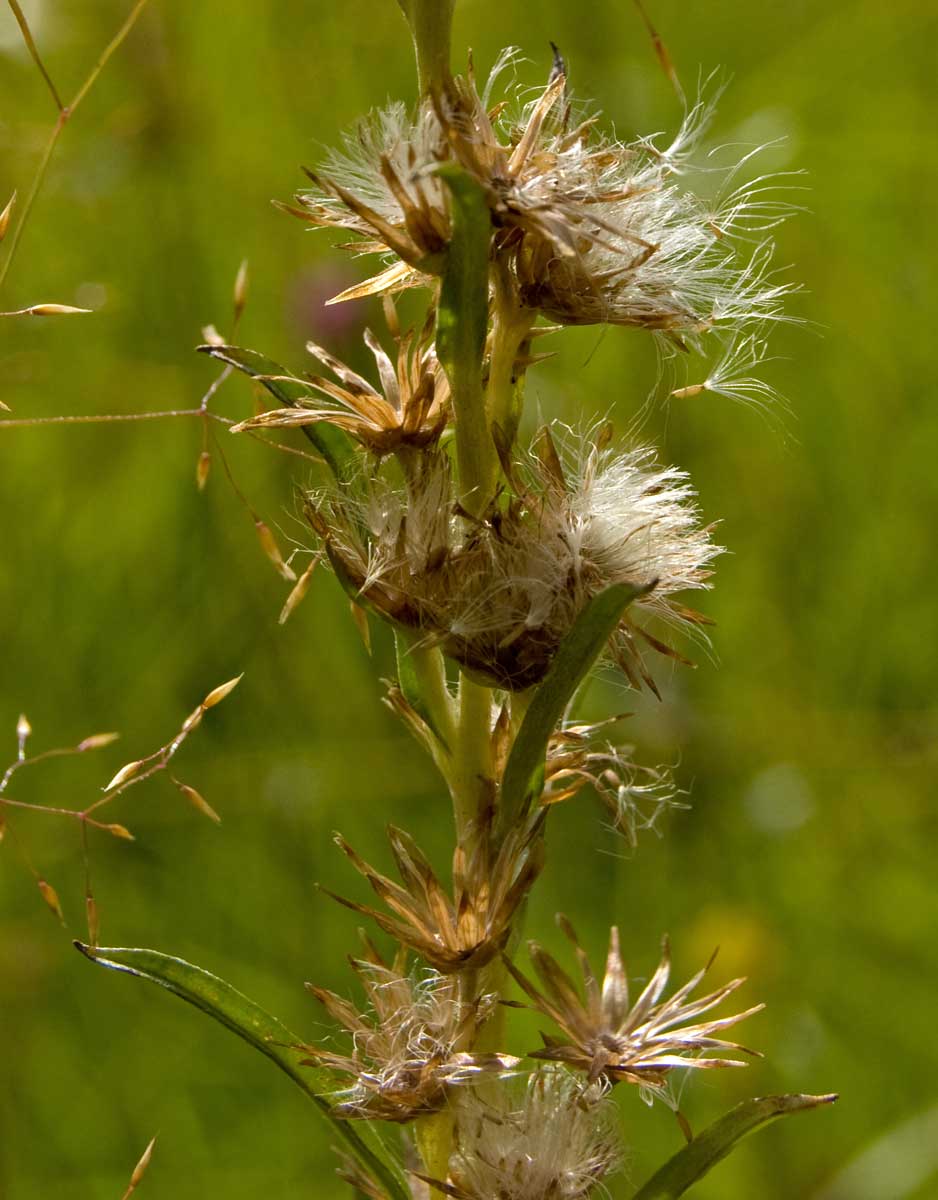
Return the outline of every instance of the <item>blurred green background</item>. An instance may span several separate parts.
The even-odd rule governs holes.
[[[701,1200],[918,1200],[938,1196],[938,1046],[933,1035],[938,961],[934,786],[938,628],[933,569],[937,489],[933,266],[925,249],[938,178],[933,150],[935,6],[917,0],[691,4],[656,0],[652,12],[687,87],[717,66],[731,79],[713,132],[718,142],[787,139],[765,163],[808,172],[807,212],[779,231],[780,259],[806,287],[793,308],[809,325],[781,330],[769,374],[793,410],[776,422],[716,396],[654,407],[643,431],[690,472],[728,548],[705,608],[716,620],[714,660],[663,678],[664,703],[626,696],[616,682],[594,682],[587,704],[597,712],[630,706],[646,760],[674,762],[693,803],[630,853],[603,829],[599,808],[585,795],[557,813],[548,841],[558,848],[529,909],[529,929],[554,946],[553,911],[567,912],[598,959],[609,922],[619,922],[633,973],[646,977],[668,930],[682,978],[721,945],[715,979],[748,973],[745,999],[769,1004],[745,1033],[767,1056],[751,1069],[690,1080],[682,1106],[697,1129],[741,1097],[784,1090],[840,1091],[836,1109],[794,1119],[753,1138],[694,1191]],[[447,806],[430,768],[381,703],[377,677],[394,671],[387,633],[377,628],[369,661],[339,590],[324,572],[285,628],[276,622],[287,588],[265,560],[217,457],[204,495],[194,488],[199,426],[182,421],[0,431],[0,731],[10,761],[18,712],[29,714],[36,751],[114,727],[124,738],[109,750],[25,772],[12,795],[49,804],[84,804],[120,764],[155,748],[210,687],[243,670],[244,682],[182,751],[177,772],[223,813],[221,828],[208,823],[162,778],[111,810],[138,840],[93,839],[92,862],[105,944],[153,946],[191,959],[228,978],[310,1038],[323,1033],[305,978],[347,992],[356,918],[315,891],[314,882],[366,899],[329,835],[337,827],[374,862],[388,863],[382,824],[403,823],[442,865],[450,836]],[[240,340],[298,366],[309,335],[364,367],[357,339],[373,308],[322,309],[322,301],[364,270],[269,205],[301,184],[300,169],[368,107],[413,93],[410,47],[394,0],[153,2],[63,137],[3,295],[3,309],[50,299],[100,309],[94,317],[0,322],[0,397],[20,416],[191,408],[215,374],[192,350],[206,322],[228,329],[232,280],[243,256],[251,261],[251,293]],[[140,1196],[311,1197],[343,1194],[316,1114],[265,1061],[190,1009],[142,984],[93,970],[68,944],[83,933],[82,864],[74,828],[50,816],[8,814],[15,838],[61,895],[69,934],[48,914],[10,836],[0,849],[0,1197],[111,1200],[154,1131],[161,1139]],[[524,48],[523,83],[543,81],[553,38],[567,56],[577,92],[595,97],[622,137],[675,127],[679,109],[630,4],[461,0],[455,38],[485,70],[505,43]],[[655,382],[654,348],[635,332],[587,330],[552,339],[559,356],[532,375],[529,394],[542,413],[575,421],[609,411],[625,432]],[[27,187],[56,113],[4,5],[0,14],[0,200]],[[114,0],[24,3],[54,79],[72,93],[129,7]],[[239,483],[282,540],[303,539],[292,489],[308,477],[299,462],[231,438],[224,445]],[[628,1094],[622,1101],[636,1185],[682,1140],[671,1115]],[[231,414],[249,408],[248,383],[232,379],[218,401]]]

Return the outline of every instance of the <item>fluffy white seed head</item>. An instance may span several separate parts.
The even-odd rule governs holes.
[[[452,1183],[467,1200],[580,1200],[592,1194],[602,1180],[620,1165],[622,1155],[616,1128],[616,1111],[600,1086],[584,1087],[575,1077],[561,1069],[549,1068],[532,1073],[523,1088],[502,1086],[494,1096],[466,1095],[456,1109],[456,1152],[449,1163]]]

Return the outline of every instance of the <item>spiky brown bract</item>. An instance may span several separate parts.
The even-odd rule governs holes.
[[[462,1097],[456,1111],[456,1149],[450,1161],[450,1182],[438,1188],[459,1200],[582,1200],[596,1191],[606,1177],[620,1167],[621,1153],[615,1110],[598,1084],[586,1088],[564,1070],[548,1067],[534,1072],[522,1088],[503,1088],[495,1095]]]
[[[676,1068],[703,1069],[746,1065],[727,1056],[728,1052],[756,1053],[714,1035],[764,1008],[761,1004],[727,1017],[698,1021],[745,982],[741,977],[698,999],[690,999],[706,973],[706,967],[666,999],[662,1000],[670,975],[670,951],[666,940],[660,965],[634,1003],[630,1003],[628,979],[620,950],[618,928],[612,927],[604,976],[600,984],[568,921],[557,918],[575,947],[584,980],[584,995],[553,958],[535,942],[529,942],[530,956],[544,988],[543,994],[506,958],[506,966],[536,1007],[562,1028],[567,1040],[544,1035],[545,1048],[533,1052],[532,1057],[562,1062],[586,1072],[589,1080],[626,1081],[661,1092],[669,1073]],[[716,1053],[699,1055],[699,1051]]]
[[[632,684],[653,683],[643,661],[642,643],[673,657],[681,657],[645,627],[645,617],[672,625],[699,625],[704,619],[675,600],[677,592],[707,587],[709,561],[719,552],[700,522],[684,472],[656,465],[652,451],[642,447],[618,455],[584,440],[574,442],[565,468],[548,429],[542,430],[520,464],[508,465],[512,494],[495,504],[482,520],[466,523],[455,502],[450,461],[442,454],[424,454],[402,490],[383,476],[364,483],[364,498],[335,490],[309,499],[306,515],[325,542],[331,561],[354,598],[448,654],[473,673],[503,689],[521,692],[543,680],[557,649],[586,603],[606,587],[622,582],[651,590],[629,610],[609,648]]]
[[[737,329],[752,321],[777,318],[790,287],[769,277],[770,247],[764,242],[747,251],[747,240],[784,219],[784,205],[767,194],[767,180],[736,186],[737,161],[718,172],[710,162],[707,173],[721,175],[725,186],[713,204],[697,198],[682,182],[712,113],[712,104],[702,101],[691,107],[671,144],[661,149],[652,137],[624,143],[597,131],[598,116],[571,103],[564,74],[556,72],[538,97],[519,112],[509,104],[491,104],[492,83],[514,56],[505,51],[481,94],[471,69],[410,116],[399,103],[370,117],[313,178],[315,189],[299,196],[297,213],[313,224],[343,228],[359,238],[349,247],[363,253],[391,251],[399,259],[373,279],[342,294],[345,299],[422,283],[442,268],[450,227],[448,193],[434,173],[440,161],[455,161],[479,183],[487,199],[494,229],[493,254],[509,272],[517,305],[569,324],[609,323],[641,327],[691,342],[711,329]]]
[[[391,827],[387,833],[403,887],[370,867],[339,835],[335,840],[394,916],[335,895],[342,904],[371,917],[384,931],[419,954],[429,964],[444,975],[485,966],[504,948],[517,912],[543,865],[542,816],[515,827],[496,849],[492,844],[490,816],[479,831],[470,850],[459,844],[453,854],[453,891],[451,897],[425,857],[405,831]]]
[[[389,328],[396,343],[396,362],[391,359],[369,329],[365,331],[364,340],[375,359],[381,386],[380,390],[314,342],[307,343],[307,351],[335,375],[339,383],[314,374],[295,381],[309,386],[311,397],[293,406],[264,412],[233,427],[234,432],[253,429],[298,427],[324,421],[345,430],[367,450],[381,457],[392,453],[423,449],[438,442],[451,416],[449,383],[434,353],[432,322],[427,322],[422,330],[400,333],[395,312],[389,301],[385,305]]]
[[[491,1016],[497,1001],[493,995],[483,995],[467,1003],[460,997],[457,980],[431,972],[418,977],[403,972],[403,957],[392,967],[375,958],[369,961],[349,960],[365,990],[371,1011],[364,1015],[334,993],[307,983],[309,990],[352,1036],[353,1042],[350,1054],[337,1053],[324,1047],[304,1046],[308,1064],[322,1066],[351,1077],[350,1086],[340,1094],[333,1110],[344,1118],[380,1119],[401,1124],[443,1108],[452,1089],[476,1082],[482,1075],[501,1074],[513,1069],[520,1060],[508,1055],[469,1052],[483,1023]]]

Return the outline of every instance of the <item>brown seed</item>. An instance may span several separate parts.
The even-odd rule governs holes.
[[[75,749],[79,752],[83,752],[103,748],[119,739],[120,734],[116,732],[106,732],[89,736],[81,741]]]
[[[18,193],[14,191],[10,199],[0,215],[0,243],[4,238],[8,229],[12,212],[14,208]]]
[[[204,490],[206,483],[208,479],[211,466],[211,454],[207,451],[203,450],[200,454],[197,462],[196,473],[196,479],[197,487],[200,492]]]
[[[197,809],[217,824],[221,823],[221,818],[217,812],[213,809],[197,790],[174,779],[174,782],[179,790],[192,804]]]
[[[259,541],[264,552],[283,578],[292,582],[296,580],[295,572],[284,560],[273,534],[267,525],[262,520],[256,519],[255,525]]]
[[[234,316],[237,321],[246,306],[248,294],[248,285],[249,281],[248,270],[248,262],[245,258],[241,263],[238,270],[233,291]]]
[[[220,685],[212,690],[206,697],[202,703],[202,708],[207,709],[215,706],[225,699],[235,688],[243,677],[243,672],[242,674]]]
[[[43,899],[51,911],[56,915],[63,925],[65,924],[63,913],[57,892],[49,883],[42,879],[38,879],[37,884]]]
[[[280,613],[278,620],[280,624],[284,624],[307,593],[313,572],[319,560],[319,556],[315,556],[311,561],[309,565],[299,578],[297,582],[289,594]]]
[[[23,314],[41,317],[50,316],[84,314],[89,313],[93,310],[57,303],[41,303],[22,310]]]
[[[102,790],[107,792],[118,787],[134,776],[143,764],[143,760],[136,760],[126,764],[115,774],[107,785]]]
[[[117,823],[103,824],[99,827],[115,836],[123,840],[135,841],[135,836],[124,826]]]

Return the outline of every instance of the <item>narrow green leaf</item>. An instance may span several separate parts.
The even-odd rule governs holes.
[[[394,1200],[410,1200],[409,1190],[394,1168],[376,1154],[349,1123],[336,1117],[329,1103],[316,1089],[328,1086],[324,1073],[299,1067],[295,1048],[299,1040],[281,1022],[223,980],[181,959],[146,949],[120,948],[94,948],[77,941],[75,947],[90,960],[104,967],[141,978],[157,984],[212,1017],[274,1062],[306,1095],[331,1123],[350,1151]]]
[[[291,375],[283,366],[255,351],[233,346],[201,345],[197,349],[256,379],[284,406],[297,407],[299,402],[310,397],[313,390],[301,382],[295,383],[281,377]],[[345,432],[328,422],[324,421],[301,426],[304,433],[323,457],[337,478],[348,480],[357,457],[354,443]]]
[[[506,765],[501,788],[501,824],[505,827],[542,791],[545,760],[548,742],[570,701],[613,633],[627,605],[650,590],[649,586],[644,587],[616,584],[604,589],[586,605],[558,649],[547,675],[538,688],[523,720]]]
[[[488,280],[491,219],[484,190],[465,170],[449,162],[438,168],[438,173],[451,193],[451,238],[442,280],[437,317],[436,353],[450,380],[462,505],[469,513],[483,513],[493,492],[497,466],[497,457],[485,410],[482,382],[482,368],[488,322]]]
[[[705,1175],[734,1148],[737,1143],[749,1134],[779,1117],[829,1104],[838,1098],[833,1094],[819,1096],[795,1094],[751,1099],[740,1104],[701,1133],[673,1157],[634,1195],[633,1200],[675,1200]]]

